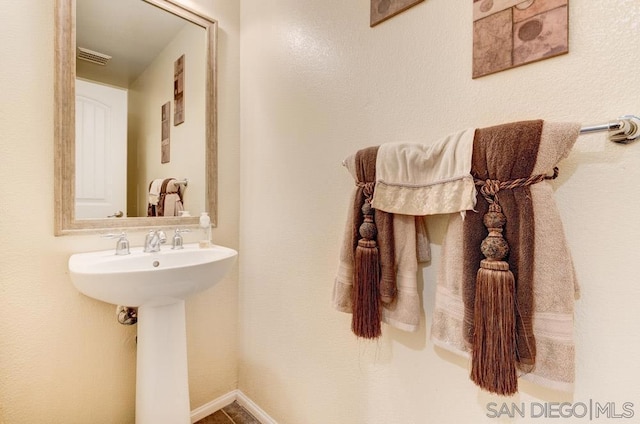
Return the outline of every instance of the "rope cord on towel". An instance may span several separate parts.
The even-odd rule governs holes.
[[[480,192],[487,202],[491,205],[497,201],[497,195],[500,190],[515,189],[513,188],[523,187],[535,184],[545,180],[549,180],[556,179],[559,173],[558,167],[553,167],[553,175],[540,174],[538,175],[533,175],[527,178],[521,178],[502,182],[502,181],[489,179],[485,180],[478,179],[474,179],[476,185],[481,187]]]
[[[375,182],[357,182],[355,186],[363,189],[363,191],[364,195],[369,199],[370,199],[374,192],[375,186]]]

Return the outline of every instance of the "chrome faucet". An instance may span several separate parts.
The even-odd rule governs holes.
[[[153,252],[159,252],[161,244],[166,243],[166,236],[163,230],[150,230],[145,239],[144,248],[144,252],[150,253]]]

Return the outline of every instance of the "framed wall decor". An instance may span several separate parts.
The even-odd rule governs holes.
[[[171,102],[166,102],[162,107],[161,134],[161,163],[170,163],[170,132]]]
[[[370,17],[370,28],[390,18],[415,5],[425,0],[371,0]]]
[[[473,78],[476,78],[529,63],[568,53],[568,0],[473,0]]]
[[[185,119],[184,114],[184,77],[185,55],[183,54],[174,62],[174,101],[175,105],[174,118],[174,127],[184,122]]]

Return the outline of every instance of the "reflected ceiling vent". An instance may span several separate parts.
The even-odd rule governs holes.
[[[86,48],[78,47],[77,58],[83,60],[96,64],[104,66],[112,57],[108,55],[91,50]]]

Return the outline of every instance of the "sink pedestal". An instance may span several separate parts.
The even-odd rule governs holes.
[[[158,306],[143,305],[138,308],[138,321],[136,386],[136,424],[191,424],[188,379],[185,310],[184,299],[174,303]]]

